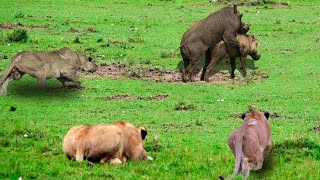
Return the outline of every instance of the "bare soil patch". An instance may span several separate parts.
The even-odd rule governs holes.
[[[313,131],[320,132],[320,126],[312,128],[315,130]]]
[[[44,25],[36,25],[32,24],[28,25],[25,25],[21,23],[16,23],[18,24],[12,23],[0,23],[0,29],[16,29],[23,28],[36,29],[40,29],[49,28],[49,25],[48,24]]]
[[[135,100],[151,100],[158,101],[165,100],[168,96],[167,94],[163,94],[152,96],[144,96],[146,97],[140,96],[130,96],[126,94],[122,94],[118,95],[106,97],[103,97],[102,99],[110,101],[110,100],[114,101],[118,101]]]
[[[181,76],[181,72],[178,70],[160,70],[156,68],[146,68],[138,67],[134,68],[127,66],[123,64],[118,64],[115,63],[107,65],[103,65],[98,68],[95,74],[99,76],[107,77],[120,78],[137,78],[153,80],[157,82],[182,82]],[[214,73],[210,78],[209,83],[218,84],[222,84],[231,83],[235,81],[259,82],[260,82],[268,78],[268,75],[257,70],[250,71],[247,78],[243,78],[241,74],[236,72],[236,76],[234,80],[230,79],[230,75],[229,71],[224,70]],[[201,72],[199,72],[195,78],[196,82],[200,82]]]

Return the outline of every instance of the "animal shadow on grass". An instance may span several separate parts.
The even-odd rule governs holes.
[[[228,71],[228,72],[227,76],[230,78],[231,71],[231,67],[230,60],[227,58],[225,58],[221,60],[217,66],[214,71],[215,73],[210,75],[211,77],[221,75],[216,72],[221,72]],[[255,64],[255,60],[252,60],[249,56],[246,60],[246,68],[252,70],[257,70],[258,68]],[[199,80],[205,63],[204,56],[202,59],[201,57],[201,62],[197,70],[197,75],[196,79]],[[243,72],[242,67],[240,63],[240,59],[238,57],[236,60],[236,70],[238,70],[241,74],[241,76]],[[181,73],[184,62],[182,61],[180,61],[177,66],[177,68]]]
[[[267,175],[273,171],[273,166],[275,163],[276,159],[281,159],[285,161],[291,162],[304,156],[305,157],[309,157],[319,161],[320,157],[320,146],[317,142],[310,140],[307,138],[299,138],[291,139],[273,143],[271,152],[270,152],[268,156],[264,161],[262,169],[261,169],[257,171],[253,171],[253,173],[250,172],[250,176],[251,176],[255,177],[252,179],[262,179],[266,177],[267,177]]]
[[[38,85],[37,80],[30,78],[25,77],[22,79],[17,81],[13,81],[9,84],[8,89],[8,95],[18,96],[25,97],[31,97],[29,98],[36,97],[49,97],[62,98],[67,97],[73,94],[75,94],[82,90],[83,88],[78,89],[76,88],[62,88],[62,83],[58,81],[55,79],[46,80],[45,83],[45,89],[41,90]]]

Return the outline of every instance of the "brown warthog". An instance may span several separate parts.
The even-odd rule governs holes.
[[[12,61],[9,67],[4,74],[0,83],[0,94],[7,94],[7,87],[10,81],[20,79],[24,74],[28,74],[34,77],[38,80],[39,86],[43,90],[45,83],[45,79],[56,78],[63,83],[63,86],[72,87],[79,87],[80,83],[77,78],[76,73],[80,70],[91,72],[95,71],[98,67],[91,57],[84,56],[80,55],[68,48],[64,47],[64,48],[58,50],[46,52],[41,51],[39,52],[21,52],[17,54],[13,57]]]
[[[211,14],[207,17],[197,22],[187,31],[183,35],[180,45],[180,52],[183,59],[184,63],[182,70],[182,79],[185,83],[187,81],[186,74],[189,74],[189,80],[194,81],[193,77],[199,65],[201,56],[205,53],[207,61],[210,61],[211,57],[211,52],[210,48],[214,48],[220,41],[224,40],[228,47],[234,47],[242,52],[239,42],[236,38],[236,34],[242,31],[242,26],[241,19],[242,15],[237,9],[235,5],[233,8],[229,7],[222,8],[222,9]]]
[[[236,159],[235,168],[233,173],[230,179],[234,178],[241,170],[244,180],[249,176],[249,170],[256,170],[261,169],[264,159],[268,154],[271,149],[272,142],[271,137],[271,129],[268,123],[269,113],[267,112],[261,112],[257,110],[251,110],[251,111],[241,116],[244,121],[241,127],[235,131],[229,136],[228,141],[229,146],[233,153]],[[224,178],[220,176],[220,179],[224,179]]]
[[[243,54],[240,54],[240,53],[237,49],[233,48],[228,48],[224,42],[222,41],[218,43],[212,51],[211,54],[212,59],[211,60],[207,66],[205,65],[203,70],[202,75],[206,81],[209,81],[209,76],[211,75],[215,68],[222,59],[225,58],[229,57],[231,66],[231,78],[235,78],[234,70],[235,72],[235,59],[240,56],[241,65],[243,70],[243,74],[244,78],[247,75],[246,70],[246,59],[247,55],[251,56],[253,60],[259,60],[261,56],[258,53],[257,48],[258,44],[258,40],[252,35],[244,34],[246,35],[237,34],[237,39],[239,42],[243,50]]]
[[[97,162],[104,163],[108,162],[112,164],[120,164],[124,162],[129,158],[131,160],[152,160],[152,158],[148,156],[143,146],[143,142],[147,134],[147,131],[145,127],[141,127],[137,128],[131,124],[124,122],[119,121],[113,124],[103,124],[88,126],[76,126],[70,129],[65,137],[63,141],[63,151],[70,160],[76,160],[77,162],[81,162],[86,159],[91,163]]]

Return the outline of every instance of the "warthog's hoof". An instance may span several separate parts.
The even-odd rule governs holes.
[[[63,87],[66,88],[81,88],[80,83],[71,81],[66,81],[65,83],[64,81]]]

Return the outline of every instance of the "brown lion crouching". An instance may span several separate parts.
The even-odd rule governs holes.
[[[119,121],[113,124],[103,124],[88,126],[76,126],[71,128],[68,132],[63,141],[63,151],[66,156],[71,160],[76,160],[77,162],[81,162],[86,159],[91,163],[98,162],[102,163],[119,164],[126,162],[127,159],[134,160],[152,160],[152,158],[148,156],[143,146],[143,142],[147,134],[147,131],[145,127],[136,128],[131,124],[124,122]]]
[[[18,53],[14,56],[10,65],[6,72],[4,74],[0,82],[0,94],[6,94],[8,84],[13,80],[17,80],[21,78],[24,74],[28,74],[38,80],[39,86],[42,89],[44,89],[45,81],[46,79],[55,78],[62,82],[64,87],[80,87],[80,83],[77,77],[77,72],[81,70],[89,72],[94,72],[97,68],[97,66],[91,57],[84,56],[80,55],[68,48],[65,47],[58,50],[46,52],[45,51],[31,52],[22,52]]]
[[[245,180],[249,175],[249,170],[257,170],[262,168],[263,163],[264,159],[268,154],[271,149],[272,142],[271,137],[271,130],[268,121],[269,113],[265,112],[264,113],[257,110],[251,110],[251,111],[241,116],[244,121],[241,127],[235,131],[229,136],[228,141],[229,146],[233,153],[236,159],[235,168],[233,173],[230,179],[234,178],[241,171]],[[220,176],[219,179],[225,179]]]
[[[224,41],[219,42],[214,48],[211,53],[212,53],[211,57],[212,57],[211,61],[206,63],[203,70],[202,77],[204,77],[204,80],[208,82],[209,80],[210,75],[212,74],[216,67],[223,58],[225,58],[229,57],[231,65],[231,78],[235,78],[234,70],[235,72],[235,59],[240,56],[240,60],[243,72],[243,76],[246,77],[247,73],[246,72],[246,56],[249,55],[251,56],[253,60],[259,60],[261,56],[258,53],[257,47],[258,45],[258,41],[255,37],[255,36],[247,34],[237,34],[237,39],[239,42],[243,50],[243,51],[242,55],[236,48],[228,48],[224,42]]]

